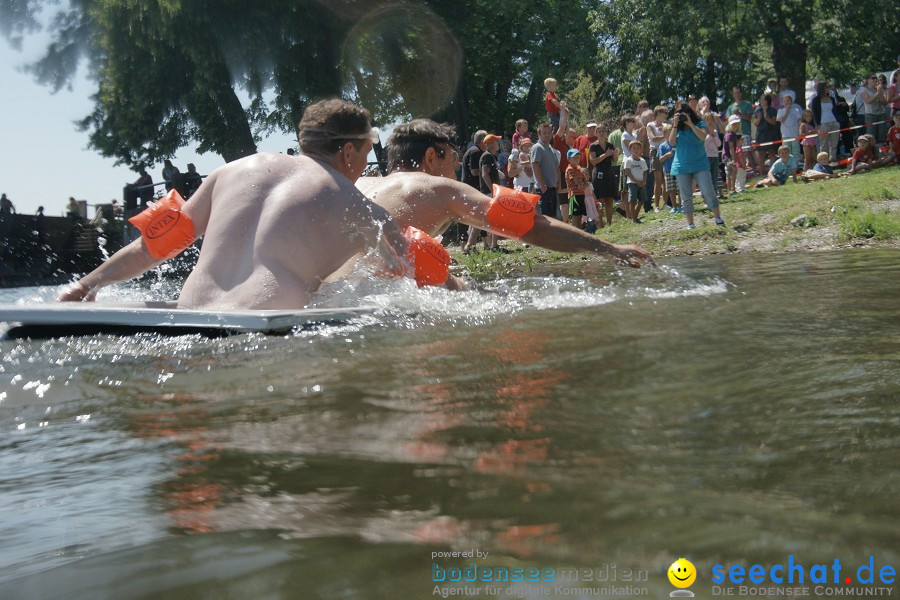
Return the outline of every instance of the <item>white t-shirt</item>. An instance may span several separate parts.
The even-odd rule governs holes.
[[[622,151],[625,158],[630,158],[631,154],[629,144],[637,138],[633,133],[628,133],[627,131],[623,131],[622,136]]]
[[[514,177],[513,184],[514,187],[520,187],[527,190],[529,186],[535,183],[533,176],[529,176],[524,170]],[[516,167],[520,166],[519,160],[520,154],[519,150],[512,150],[509,157],[509,167]]]
[[[647,131],[649,143],[652,150],[656,150],[662,142],[664,138],[654,142],[653,136],[663,136],[663,130],[662,126],[658,126],[655,121],[652,121],[647,124]]]
[[[783,122],[781,122],[781,133],[783,139],[794,138],[798,137],[799,133],[799,120],[802,115],[800,108],[793,103],[787,116],[785,116],[787,109],[783,108],[778,110],[777,117],[780,122],[783,116],[785,117]]]
[[[631,176],[636,180],[640,182],[646,180],[647,165],[643,158],[637,158],[627,157],[622,168],[631,170]],[[626,174],[626,183],[634,183],[630,178],[629,179]]]

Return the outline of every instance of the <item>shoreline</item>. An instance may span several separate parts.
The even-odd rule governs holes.
[[[704,209],[695,213],[696,230],[688,230],[683,215],[671,213],[666,207],[657,213],[642,214],[640,224],[630,223],[619,215],[614,216],[612,226],[598,229],[595,235],[610,243],[638,245],[649,251],[655,258],[756,252],[777,254],[801,251],[823,251],[857,247],[900,248],[900,168],[893,166],[862,175],[808,184],[790,182],[783,187],[748,191],[721,201],[721,211],[727,227],[715,227],[711,212]],[[504,252],[479,251],[465,256],[457,244],[448,248],[454,260],[474,277],[529,270],[532,264],[561,263],[599,258],[588,254],[567,254],[524,245],[512,239],[501,242]],[[695,197],[695,206],[702,205],[702,199]]]

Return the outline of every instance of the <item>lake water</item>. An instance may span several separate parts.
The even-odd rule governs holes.
[[[0,599],[57,598],[431,598],[469,589],[483,598],[669,597],[667,570],[682,555],[699,571],[693,592],[711,598],[714,566],[787,564],[830,565],[837,559],[853,579],[860,565],[900,567],[900,384],[900,250],[863,250],[806,254],[688,257],[670,260],[658,271],[617,270],[598,260],[544,268],[524,278],[491,283],[506,294],[418,290],[405,283],[371,291],[335,290],[322,304],[355,300],[384,307],[384,315],[285,336],[246,335],[224,338],[133,336],[0,342]],[[554,582],[456,583],[448,579],[529,568],[556,573]],[[178,286],[164,281],[117,288],[108,299],[170,298]],[[55,289],[3,290],[2,302],[51,300]],[[560,584],[561,572],[577,568],[580,581]],[[481,553],[471,557],[437,555],[452,551]]]

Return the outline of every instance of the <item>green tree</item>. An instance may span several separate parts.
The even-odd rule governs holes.
[[[700,0],[690,3],[674,3],[661,0],[604,0],[591,13],[591,28],[598,41],[599,50],[593,62],[596,79],[605,81],[612,105],[626,111],[641,97],[664,101],[694,93],[727,99],[732,85],[744,85],[748,98],[754,98],[770,77],[786,76],[803,101],[806,80],[814,76],[826,77],[844,84],[856,82],[867,69],[891,68],[900,48],[900,10],[871,13],[871,6],[851,0]]]
[[[196,145],[199,152],[216,152],[227,162],[256,152],[256,131],[293,131],[304,106],[312,98],[340,93],[342,81],[338,73],[339,47],[335,42],[349,26],[312,0],[301,2],[246,3],[233,0],[189,2],[178,0],[71,0],[48,24],[52,40],[43,57],[29,67],[38,80],[57,90],[71,82],[83,58],[88,66],[89,76],[98,83],[94,111],[80,122],[94,149],[127,165],[155,164],[187,145]],[[1,0],[0,9],[3,32],[13,41],[36,30],[42,19],[41,6],[32,0]],[[272,111],[264,100],[264,92],[275,90]],[[243,108],[239,91],[251,99],[250,108]]]
[[[465,0],[453,3],[436,0],[429,0],[429,5],[447,23],[463,50],[463,77],[450,105],[435,116],[453,122],[464,139],[473,131],[481,128],[498,133],[512,133],[516,119],[525,118],[531,123],[545,119],[543,102],[545,77],[557,78],[564,98],[579,69],[590,63],[592,44],[587,27],[587,17],[591,3],[587,0],[547,0],[529,3],[516,0]]]

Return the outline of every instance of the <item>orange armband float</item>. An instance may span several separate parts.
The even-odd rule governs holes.
[[[417,228],[409,226],[405,234],[409,241],[408,259],[413,263],[415,271],[415,277],[418,287],[422,287],[426,285],[443,285],[449,277],[449,268],[451,257],[445,248],[435,239]]]
[[[154,205],[128,220],[140,231],[150,253],[156,259],[166,259],[174,257],[188,247],[196,240],[194,223],[186,214],[182,213],[181,208],[185,202],[176,190],[172,189]]]
[[[499,234],[515,238],[519,238],[528,233],[534,226],[535,208],[540,200],[539,195],[514,190],[494,184],[492,198],[487,214],[487,219],[492,231]]]

